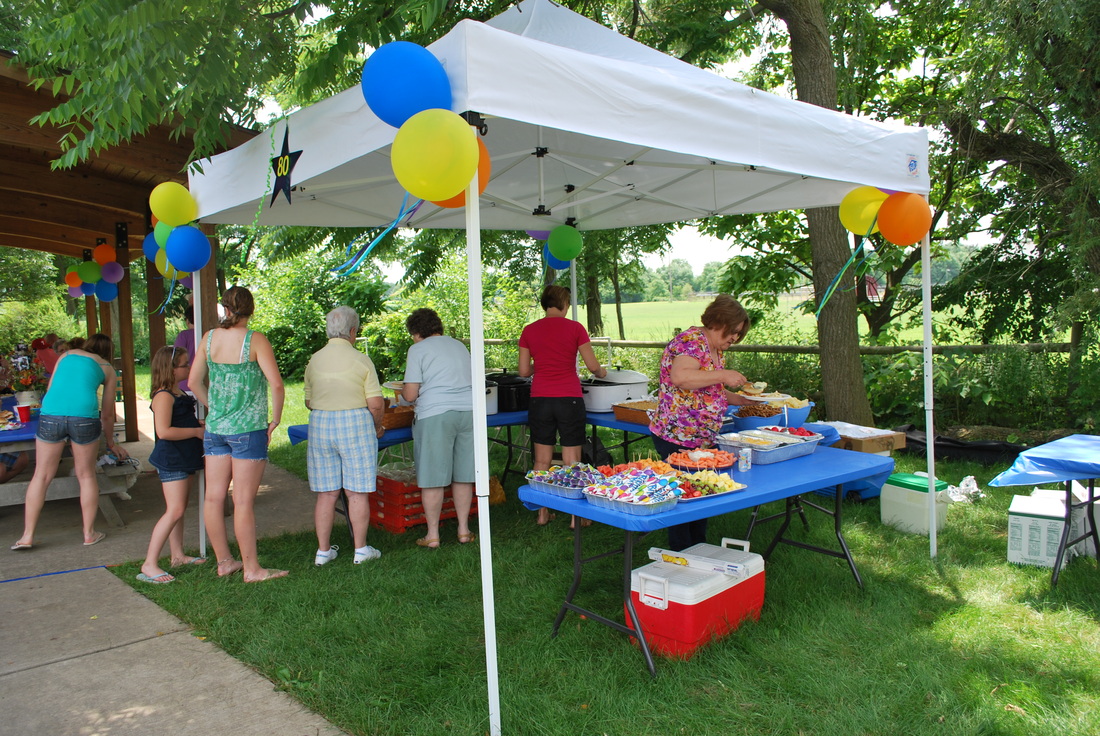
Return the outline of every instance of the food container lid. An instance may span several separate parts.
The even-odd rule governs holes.
[[[597,385],[600,383],[623,384],[648,383],[648,375],[637,371],[620,369],[609,369],[605,377],[591,379]]]

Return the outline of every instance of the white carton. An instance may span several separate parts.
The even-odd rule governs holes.
[[[1008,515],[1008,545],[1007,556],[1009,562],[1053,568],[1065,523],[1065,507],[1062,501],[1044,495],[1036,496],[1023,496],[1015,495],[1011,503]],[[1063,568],[1075,554],[1074,548],[1067,548],[1062,561]]]
[[[1070,538],[1074,539],[1086,533],[1088,528],[1087,508],[1083,506],[1072,510]],[[1059,502],[1063,519],[1064,515],[1065,489],[1048,489],[1034,488],[1030,497],[1044,498]],[[1090,536],[1074,545],[1074,555],[1097,557],[1096,545]],[[1074,499],[1074,503],[1085,503],[1088,498],[1088,489],[1077,481],[1071,481],[1071,489]],[[1100,522],[1100,499],[1096,499],[1094,491],[1094,517]]]

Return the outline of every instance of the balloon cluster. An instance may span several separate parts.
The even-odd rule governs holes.
[[[479,180],[479,193],[484,191],[491,173],[491,164],[487,148],[462,117],[451,111],[452,97],[450,82],[442,65],[430,51],[414,43],[398,41],[382,45],[365,61],[361,81],[361,90],[368,106],[380,120],[399,129],[391,147],[391,165],[398,182],[413,196],[446,208],[459,208],[465,205],[465,190],[477,170]]]
[[[904,192],[888,192],[867,185],[851,190],[842,200],[839,209],[841,223],[851,232],[865,237],[879,231],[888,242],[903,247],[911,245],[922,239],[931,226],[932,214],[927,202],[920,195]]]
[[[550,231],[536,230],[526,230],[527,234],[536,240],[546,240],[543,249],[543,256],[549,266],[557,270],[565,270],[570,268],[570,262],[582,251],[583,241],[580,232],[574,227],[567,225],[561,225]]]
[[[119,292],[117,284],[121,281],[125,273],[124,267],[116,259],[115,248],[105,243],[96,246],[92,253],[93,259],[69,267],[64,278],[69,296],[74,298],[93,295],[103,302],[111,302],[117,298]]]
[[[155,221],[154,230],[146,236],[143,242],[143,253],[165,278],[177,280],[189,287],[190,272],[201,270],[210,260],[212,253],[210,241],[201,230],[190,224],[197,216],[198,204],[186,188],[176,182],[164,182],[153,189],[149,199],[150,208]]]

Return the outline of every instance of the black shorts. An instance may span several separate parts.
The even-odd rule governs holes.
[[[583,399],[579,397],[531,397],[529,401],[528,414],[528,424],[532,441],[537,444],[553,446],[557,444],[557,438],[560,434],[560,443],[562,447],[583,446],[586,434],[586,411]]]

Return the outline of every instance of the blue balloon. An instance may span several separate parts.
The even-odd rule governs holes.
[[[200,271],[209,261],[212,253],[210,241],[201,230],[193,226],[185,225],[174,228],[167,238],[166,249],[167,260],[176,270],[187,273]]]
[[[79,287],[81,291],[85,296],[89,296],[94,294],[95,290],[96,284],[84,282]]]
[[[368,106],[377,117],[391,126],[399,128],[412,116],[427,109],[451,110],[452,98],[450,82],[442,65],[436,57],[424,47],[405,41],[396,41],[381,46],[365,61],[361,79],[361,90]]]
[[[117,298],[119,292],[117,284],[105,281],[99,281],[94,286],[95,295],[101,302],[111,302]]]
[[[570,267],[570,261],[561,260],[557,258],[550,252],[548,243],[544,243],[544,248],[543,255],[548,264],[553,268],[557,270],[568,270]]]
[[[142,244],[143,255],[151,262],[155,262],[157,252],[160,247],[156,241],[153,232],[149,232],[145,237]]]

